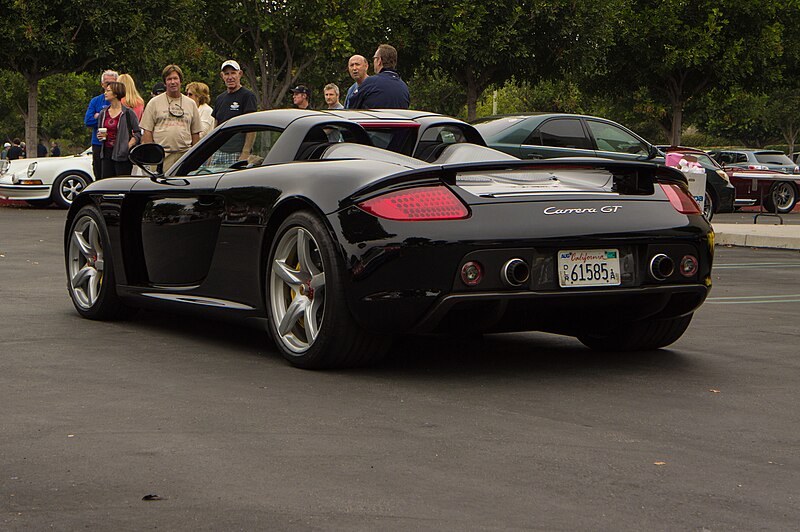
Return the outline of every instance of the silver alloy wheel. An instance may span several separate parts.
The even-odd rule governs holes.
[[[787,212],[793,205],[795,201],[795,191],[792,185],[786,182],[779,182],[774,185],[772,192],[772,197],[775,207],[778,212]]]
[[[85,188],[86,184],[80,176],[72,174],[65,177],[61,182],[59,189],[59,193],[64,202],[68,204],[72,203],[77,195]]]
[[[292,353],[302,354],[309,349],[317,337],[324,318],[325,300],[325,274],[318,244],[310,232],[303,227],[293,226],[282,235],[275,249],[269,272],[269,290],[271,318],[278,333],[280,342]]]
[[[69,259],[68,268],[70,288],[76,302],[81,308],[88,309],[95,304],[99,296],[103,281],[104,259],[100,230],[96,221],[91,216],[83,216],[74,226],[69,245]]]

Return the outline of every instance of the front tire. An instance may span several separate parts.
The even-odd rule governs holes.
[[[108,320],[126,317],[132,313],[131,309],[122,304],[116,293],[116,285],[108,234],[101,214],[95,206],[86,206],[79,210],[71,224],[66,245],[66,265],[68,290],[74,306],[80,315],[88,319]]]
[[[773,184],[768,196],[764,200],[766,210],[780,214],[785,214],[791,212],[794,208],[797,202],[797,190],[794,184],[790,182],[781,181]]]
[[[706,189],[704,199],[704,203],[703,208],[704,214],[707,220],[711,221],[714,215],[716,207],[716,202],[713,193],[710,189]]]
[[[61,208],[69,208],[76,197],[91,181],[89,177],[84,174],[77,172],[68,172],[59,176],[54,182],[52,189],[51,196],[52,200]]]
[[[271,245],[266,270],[266,300],[270,331],[276,345],[286,360],[296,367],[315,369],[361,366],[374,362],[384,354],[388,345],[388,339],[369,333],[356,324],[346,304],[343,288],[344,270],[340,256],[325,225],[312,212],[300,211],[289,216],[279,228]]]
[[[653,350],[668,346],[678,340],[684,333],[692,320],[693,314],[675,318],[658,320],[647,320],[625,324],[615,329],[599,331],[586,331],[578,335],[578,340],[591,349],[601,351],[644,351]]]

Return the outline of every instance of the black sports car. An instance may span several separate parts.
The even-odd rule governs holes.
[[[67,214],[64,243],[69,292],[77,312],[89,319],[123,318],[135,307],[154,306],[254,319],[268,329],[285,358],[299,367],[318,368],[366,364],[383,354],[393,334],[538,330],[574,335],[590,348],[604,350],[640,350],[664,347],[680,338],[710,289],[714,234],[689,194],[684,176],[672,168],[646,163],[587,158],[524,161],[480,145],[447,140],[431,163],[373,146],[363,126],[330,113],[294,110],[275,110],[245,115],[224,123],[188,152],[164,175],[151,171],[163,158],[163,148],[153,144],[135,147],[130,157],[152,176],[110,178],[93,183],[78,196]]]

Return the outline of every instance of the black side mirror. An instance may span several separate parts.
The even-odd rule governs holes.
[[[129,156],[130,161],[134,163],[145,172],[152,177],[160,177],[160,169],[165,157],[165,151],[162,145],[154,143],[148,144],[140,144],[131,149]],[[153,173],[148,167],[155,166],[159,167],[159,173]]]
[[[648,155],[647,160],[654,159],[663,155],[658,148],[652,145],[648,145]]]

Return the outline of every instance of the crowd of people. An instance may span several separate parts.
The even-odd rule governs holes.
[[[133,169],[129,157],[130,150],[139,143],[157,143],[165,149],[164,171],[168,170],[181,156],[216,126],[234,117],[257,111],[258,103],[254,93],[242,85],[243,72],[237,60],[227,60],[221,64],[220,75],[226,90],[217,96],[212,107],[210,90],[207,84],[196,81],[188,82],[183,93],[184,73],[178,65],[168,64],[162,71],[162,82],[156,83],[146,104],[130,75],[108,70],[101,75],[100,82],[103,92],[90,100],[83,123],[92,130],[91,139],[94,175],[97,179],[130,174]],[[339,87],[331,82],[323,87],[324,109],[408,108],[410,101],[409,89],[397,71],[397,50],[389,44],[381,44],[373,55],[373,75],[368,75],[368,60],[362,55],[351,56],[346,69],[354,81],[347,91],[343,105]],[[235,136],[217,151],[211,164],[232,164],[249,157],[252,139]],[[299,109],[312,109],[312,91],[304,84],[291,89],[293,105]],[[26,156],[24,142],[14,138],[13,143],[6,143],[1,158],[15,159]],[[50,156],[60,156],[60,147],[53,141]],[[37,156],[47,156],[47,148],[40,144]]]

